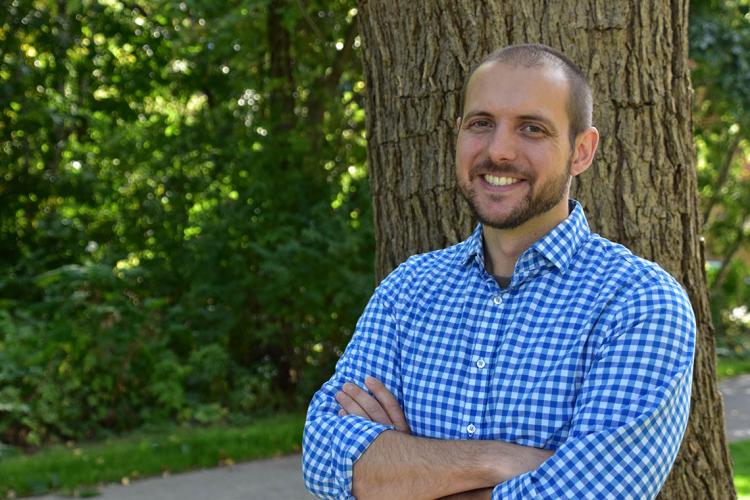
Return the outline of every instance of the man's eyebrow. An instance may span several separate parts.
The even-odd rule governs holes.
[[[463,118],[463,120],[466,120],[473,117],[478,116],[492,116],[489,112],[481,110],[475,110],[467,113]]]

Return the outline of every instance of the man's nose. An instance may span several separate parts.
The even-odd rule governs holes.
[[[512,130],[504,126],[499,126],[495,128],[490,140],[487,153],[490,159],[496,164],[507,162],[513,162],[516,158],[516,138]]]

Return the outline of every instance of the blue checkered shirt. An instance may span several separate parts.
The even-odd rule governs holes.
[[[375,291],[332,378],[316,393],[309,407],[304,436],[303,472],[308,489],[322,498],[351,498],[353,464],[380,433],[390,428],[357,416],[337,416],[339,406],[333,397],[346,380],[362,385],[367,374],[380,379],[399,401],[414,435],[447,440],[498,440],[555,451],[554,455],[537,469],[495,486],[493,499],[557,498],[652,498],[658,493],[673,463],[687,423],[690,400],[695,323],[689,299],[678,283],[658,266],[633,255],[627,249],[590,232],[581,205],[571,201],[571,215],[520,256],[508,288],[501,288],[484,267],[481,225],[467,240],[450,248],[412,257],[387,277]]]

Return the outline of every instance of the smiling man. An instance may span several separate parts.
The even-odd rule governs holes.
[[[481,223],[466,241],[446,249],[412,257],[390,274],[375,291],[332,378],[313,396],[305,428],[303,470],[309,491],[323,498],[431,499],[450,496],[461,498],[653,498],[670,470],[686,426],[689,409],[695,328],[691,307],[682,288],[664,270],[590,231],[581,206],[569,198],[570,180],[590,167],[598,145],[598,131],[591,126],[592,93],[581,70],[561,53],[542,45],[518,45],[491,53],[471,74],[465,86],[461,115],[457,120],[456,173],[459,187]]]

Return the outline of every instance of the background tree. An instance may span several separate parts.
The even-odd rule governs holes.
[[[541,42],[560,48],[586,70],[593,86],[596,101],[594,122],[603,136],[595,166],[575,182],[574,195],[582,201],[594,231],[628,246],[636,253],[659,263],[681,281],[688,290],[697,317],[698,333],[691,418],[683,446],[662,495],[667,498],[732,498],[734,494],[723,426],[722,407],[716,384],[713,335],[699,239],[701,225],[692,148],[687,26],[688,6],[686,0],[617,2],[600,8],[574,3],[488,1],[479,3],[458,3],[367,0],[360,2],[360,22],[364,46],[364,67],[368,89],[367,100],[368,151],[376,230],[377,274],[381,278],[410,254],[446,246],[465,237],[471,229],[472,217],[457,193],[453,171],[454,128],[463,80],[472,66],[492,49],[512,43]]]

